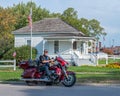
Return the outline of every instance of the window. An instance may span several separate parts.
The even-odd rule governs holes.
[[[27,45],[30,46],[31,46],[31,40],[27,40]]]
[[[77,42],[75,42],[77,41],[73,42],[73,49],[76,50],[77,48]]]
[[[59,41],[54,41],[54,53],[55,53],[59,52]]]

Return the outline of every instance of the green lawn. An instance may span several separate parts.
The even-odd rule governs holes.
[[[13,71],[13,68],[1,68],[0,71],[0,81],[18,81],[20,78],[22,71],[22,70],[17,68],[17,70],[15,71]]]
[[[113,81],[120,81],[120,69],[115,68],[111,68],[101,67],[88,66],[74,67],[73,66],[68,69],[75,72],[76,72],[77,80],[77,81],[82,82],[103,82],[112,80]]]
[[[98,82],[102,82],[115,81],[116,83],[116,81],[120,83],[120,74],[77,74],[77,79],[78,77],[77,81],[82,82],[96,82],[94,83]]]
[[[120,62],[120,59],[114,59],[116,60],[112,59],[108,59],[108,63]],[[106,64],[106,60],[104,59],[100,60],[97,62],[100,64]]]
[[[120,69],[114,68],[98,67],[100,66],[95,67],[97,66],[72,66],[68,68],[70,69],[69,70],[76,72],[100,72],[113,73],[120,73]]]
[[[77,67],[79,66],[74,67],[76,66],[72,66],[68,68],[68,70],[76,72],[77,80],[78,81],[83,82],[90,81],[95,82],[99,82],[107,80],[120,80],[120,69],[113,68],[99,67],[89,66],[85,66]],[[0,81],[16,81],[20,80],[21,72],[22,74],[22,69],[18,69],[18,67],[16,71],[12,71],[14,70],[11,68],[6,68],[4,69],[0,69]]]

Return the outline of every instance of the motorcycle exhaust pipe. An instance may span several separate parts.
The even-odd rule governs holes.
[[[26,81],[42,81],[46,82],[50,82],[52,81],[46,78],[44,79],[39,79],[27,78],[22,78],[19,80]]]

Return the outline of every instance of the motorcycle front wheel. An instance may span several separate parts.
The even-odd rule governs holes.
[[[76,76],[73,74],[68,74],[68,78],[64,78],[63,82],[61,83],[66,87],[72,87],[76,82]]]

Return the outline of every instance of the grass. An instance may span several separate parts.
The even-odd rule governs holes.
[[[109,73],[120,73],[120,69],[114,68],[98,67],[100,66],[94,67],[96,66],[72,66],[68,69],[75,72],[101,72],[99,73],[103,72],[104,74],[104,72]]]
[[[113,81],[117,82],[115,81],[119,82],[118,81],[120,82],[120,69],[114,68],[101,67],[97,66],[98,67],[90,66],[83,66],[79,67],[73,66],[68,69],[75,72],[76,72],[77,80],[79,82],[98,82],[96,83],[100,82]]]
[[[114,59],[116,60],[112,59],[108,59],[108,63],[120,62],[120,59]],[[100,64],[106,64],[106,60],[104,59],[100,60],[97,62]]]
[[[90,66],[83,66],[79,67],[71,66],[68,70],[76,72],[77,80],[79,82],[89,82],[87,81],[94,82],[99,82],[109,80],[119,80],[120,82],[120,69],[112,68],[100,67],[96,66],[98,67]],[[14,72],[12,68],[3,68],[1,69],[0,70],[0,81],[18,81],[20,80],[20,76],[21,76],[23,70],[22,69],[18,69],[18,67],[16,71],[15,70]]]
[[[78,77],[77,81],[80,82],[98,82],[96,83],[101,82],[115,81],[116,83],[116,81],[120,83],[120,75],[118,74],[77,74],[77,79]]]
[[[14,72],[12,68],[0,68],[0,81],[18,81],[20,78],[20,76],[22,72],[22,70],[17,68],[16,72],[15,70]]]

